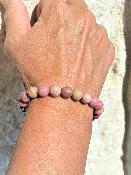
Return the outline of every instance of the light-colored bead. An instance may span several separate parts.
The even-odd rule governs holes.
[[[30,98],[27,96],[26,91],[23,91],[20,95],[19,99],[22,101],[26,103],[30,102]]]
[[[59,85],[55,85],[51,86],[49,90],[50,94],[52,97],[56,97],[60,96],[61,92],[61,89]]]
[[[49,88],[48,87],[44,85],[45,86],[39,86],[38,89],[38,95],[41,97],[47,97],[49,94]]]
[[[37,88],[35,87],[30,87],[27,91],[28,96],[33,99],[37,97]]]
[[[81,100],[83,102],[81,103],[87,104],[91,102],[92,98],[92,96],[90,94],[86,93],[85,92]]]
[[[66,99],[71,97],[72,96],[72,92],[73,92],[72,88],[68,86],[66,86],[62,88],[61,91],[61,96]]]
[[[101,110],[102,109],[104,105],[102,101],[97,98],[99,97],[93,97],[90,103],[89,102],[89,106],[96,109],[97,110]]]
[[[74,89],[72,94],[72,98],[74,101],[78,101],[82,98],[83,94],[82,91],[78,90],[79,89]]]

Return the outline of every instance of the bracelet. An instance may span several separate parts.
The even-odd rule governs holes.
[[[56,97],[60,96],[65,99],[71,98],[71,99],[75,101],[79,101],[83,104],[88,104],[89,107],[93,108],[93,120],[98,119],[104,111],[104,105],[102,101],[97,97],[94,97],[89,94],[87,93],[89,92],[83,92],[77,89],[72,89],[72,88],[68,86],[64,86],[63,88],[59,88],[61,87],[57,85],[54,85],[49,88],[48,86],[44,85],[36,87],[31,87],[25,91],[21,93],[21,94],[18,100],[18,103],[20,107],[21,111],[26,112],[26,110],[30,101],[38,97],[43,98],[44,98],[50,95],[50,96],[55,98]]]

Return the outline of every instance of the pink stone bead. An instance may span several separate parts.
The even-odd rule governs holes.
[[[72,92],[73,92],[72,88],[68,86],[66,86],[62,88],[61,91],[61,96],[66,99],[71,97],[72,96]]]
[[[93,120],[99,119],[100,117],[100,115],[94,115],[93,118]]]
[[[18,105],[22,108],[26,108],[28,104],[23,102],[24,101],[19,100],[18,103]]]
[[[41,97],[47,97],[49,94],[49,88],[47,86],[43,85],[44,86],[39,86],[38,89],[38,95]]]
[[[104,107],[100,110],[95,110],[94,113],[95,116],[100,116],[104,111]]]
[[[52,97],[56,97],[60,96],[61,92],[61,87],[60,89],[59,85],[54,85],[52,86],[51,86],[49,90],[50,94]]]
[[[86,93],[85,92],[81,100],[84,104],[87,104],[91,102],[92,98],[92,96],[90,94]]]
[[[104,105],[102,101],[97,98],[99,97],[93,97],[90,103],[89,102],[89,106],[96,109],[97,110],[101,110],[102,109]]]
[[[20,95],[19,99],[22,101],[26,103],[30,102],[30,98],[27,96],[26,91],[23,91]]]
[[[82,98],[83,94],[82,91],[78,90],[79,89],[74,89],[72,94],[72,98],[74,101],[78,101]]]

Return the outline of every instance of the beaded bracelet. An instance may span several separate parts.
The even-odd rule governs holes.
[[[72,100],[76,101],[80,101],[83,104],[88,104],[92,109],[93,107],[93,120],[98,119],[100,116],[104,111],[104,105],[102,101],[97,97],[94,97],[87,93],[88,92],[83,93],[83,92],[77,89],[72,89],[72,88],[68,86],[64,86],[61,90],[60,86],[56,85],[54,85],[49,88],[48,86],[44,85],[43,86],[35,87],[31,87],[26,91],[22,92],[19,98],[18,103],[20,107],[20,109],[24,112],[26,112],[26,110],[30,101],[38,97],[43,98],[47,97],[49,95],[54,98],[60,96],[65,99],[72,98]]]

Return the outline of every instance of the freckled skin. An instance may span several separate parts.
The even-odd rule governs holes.
[[[83,89],[88,89],[92,95],[99,95],[105,79],[108,70],[113,60],[114,52],[113,46],[109,39],[105,29],[101,26],[96,23],[95,18],[89,10],[85,10],[72,7],[64,3],[55,3],[48,9],[44,8],[38,21],[30,31],[26,33],[20,41],[15,41],[10,39],[5,45],[7,52],[13,59],[17,67],[20,72],[24,82],[28,86],[35,86],[45,83],[50,86],[54,83],[59,82],[61,86],[68,84],[73,87],[77,87]]]
[[[101,26],[97,24],[94,16],[88,9],[83,0],[67,0],[67,4],[61,0],[56,1],[48,0],[41,0],[38,6],[37,16],[38,20],[32,28],[29,23],[29,18],[27,14],[26,9],[20,0],[16,1],[1,0],[5,8],[6,13],[5,18],[7,34],[5,43],[4,45],[7,53],[11,58],[18,70],[26,87],[35,86],[45,84],[49,87],[54,84],[58,83],[62,87],[67,85],[73,88],[81,89],[82,91],[86,91],[93,96],[97,95],[99,96],[105,79],[114,57],[114,48],[108,37],[106,30]],[[14,153],[6,175],[83,175],[91,134],[93,113],[92,109],[86,106],[68,99],[46,97],[42,99],[36,99],[32,101],[27,112],[25,120],[18,139]]]

